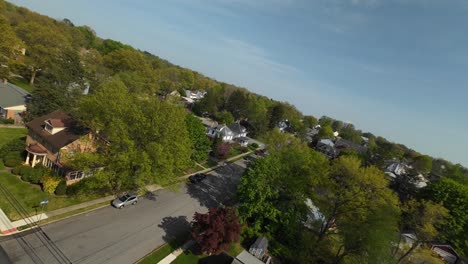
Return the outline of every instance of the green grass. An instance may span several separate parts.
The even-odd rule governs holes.
[[[10,128],[0,127],[0,147],[4,145],[6,143],[14,139],[19,138],[26,136],[27,132],[27,129],[25,128]]]
[[[211,168],[214,167],[218,165],[218,162],[215,161],[211,159],[209,159],[206,163],[202,164],[206,167],[207,167]]]
[[[47,199],[49,202],[45,208],[46,212],[62,208],[98,198],[97,196],[85,196],[73,197],[49,195],[43,192],[38,185],[35,185],[24,182],[14,175],[10,173],[0,173],[0,183],[3,187],[8,189],[30,215],[36,214],[36,209],[39,214],[41,208],[34,208],[39,205],[40,201]],[[0,207],[12,221],[18,220],[22,218],[14,208],[8,201],[3,192],[0,192]]]
[[[190,251],[185,251],[175,259],[172,263],[173,264],[197,264],[200,259],[206,257],[205,255],[195,255]]]
[[[172,252],[181,246],[182,246],[185,241],[186,236],[181,236],[181,237],[156,249],[151,253],[138,262],[138,264],[153,264],[157,263],[163,259]]]
[[[9,81],[12,83],[18,86],[31,93],[34,89],[29,83],[27,80],[20,78],[14,78]]]
[[[236,242],[238,243],[232,243],[229,250],[227,252],[230,256],[235,257],[241,253],[243,249],[243,248],[240,242]]]

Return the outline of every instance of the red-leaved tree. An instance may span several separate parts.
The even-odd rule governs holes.
[[[216,146],[216,154],[218,158],[222,158],[223,159],[227,157],[231,149],[231,146],[227,143],[221,143]]]
[[[196,213],[195,212],[194,219],[191,224],[192,226],[192,238],[200,245],[202,252],[208,255],[215,253],[216,254],[228,249],[232,241],[233,242],[238,242],[240,237],[241,227],[238,216],[233,208],[211,208],[206,214]]]

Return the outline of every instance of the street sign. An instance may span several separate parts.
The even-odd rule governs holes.
[[[40,202],[40,205],[43,205],[48,204],[49,201],[48,200],[44,200]]]

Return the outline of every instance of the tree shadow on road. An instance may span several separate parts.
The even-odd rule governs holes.
[[[157,196],[159,196],[155,193],[156,192],[146,191],[144,195],[144,199],[145,198],[152,201],[156,201]]]
[[[209,208],[215,208],[221,205],[232,206],[235,204],[235,199],[238,186],[240,182],[240,178],[244,168],[236,164],[229,164],[229,165],[220,167],[215,170],[216,175],[209,175],[202,181],[198,183],[187,183],[187,193],[193,198],[199,201],[200,205]]]
[[[164,230],[165,234],[163,237],[164,241],[168,243],[173,243],[181,241],[185,241],[189,236],[190,232],[190,224],[187,220],[187,216],[179,216],[177,217],[164,217],[162,221],[158,226]]]

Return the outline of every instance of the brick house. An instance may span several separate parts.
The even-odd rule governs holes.
[[[78,181],[93,174],[91,171],[86,171],[74,170],[67,166],[67,162],[75,153],[92,152],[96,152],[95,139],[94,135],[89,130],[78,125],[75,120],[63,111],[58,110],[35,119],[27,123],[28,134],[26,140],[26,157],[25,164],[34,167],[39,164],[52,169],[60,175],[64,176],[68,185]]]

